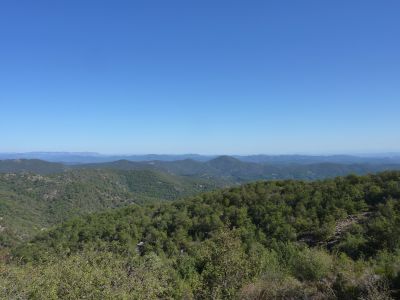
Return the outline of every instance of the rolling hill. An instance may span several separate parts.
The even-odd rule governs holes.
[[[0,237],[3,245],[28,238],[42,229],[53,225],[70,217],[135,203],[139,204],[163,200],[174,200],[208,190],[259,180],[298,179],[314,180],[350,174],[364,174],[396,169],[400,169],[400,165],[372,164],[337,164],[329,163],[307,164],[268,164],[245,162],[229,156],[222,156],[203,162],[190,159],[172,161],[156,161],[136,162],[125,160],[96,164],[83,164],[71,166],[38,160],[0,160],[0,223],[1,228]]]
[[[7,288],[0,290],[4,297],[19,297],[24,294],[51,297],[52,293],[61,298],[71,296],[71,290],[75,298],[154,299],[342,299],[398,299],[400,284],[400,172],[387,172],[376,175],[340,177],[322,181],[276,181],[258,182],[202,194],[177,201],[126,207],[71,219],[56,227],[42,232],[29,242],[14,248],[12,261],[4,265],[0,281]],[[224,159],[223,164],[232,162]]]
[[[50,175],[42,175],[30,173],[17,174],[13,173],[0,174],[0,225],[2,229],[0,233],[0,242],[3,246],[12,242],[28,238],[42,229],[53,225],[70,217],[135,203],[139,204],[156,201],[173,200],[186,196],[213,189],[224,185],[223,181],[217,182],[204,179],[178,176],[163,173],[158,171],[144,170],[127,171],[117,170],[85,170],[76,170]]]

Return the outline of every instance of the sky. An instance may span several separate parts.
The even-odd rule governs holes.
[[[337,0],[333,1],[309,0],[244,1],[228,0],[198,1],[152,0],[148,1],[4,0],[0,2],[0,152],[53,151],[93,151],[103,153],[139,154],[150,153],[250,154],[312,154],[400,152],[400,0]]]

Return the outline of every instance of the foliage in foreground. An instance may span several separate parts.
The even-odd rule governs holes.
[[[130,207],[70,220],[56,228],[41,234],[31,241],[13,250],[14,261],[2,264],[0,296],[5,298],[60,299],[84,298],[89,299],[278,299],[387,299],[399,297],[400,277],[400,172],[388,172],[377,175],[363,176],[351,176],[316,182],[284,181],[254,183],[231,189],[213,192],[177,202]]]
[[[169,259],[152,253],[144,255],[125,255],[103,250],[85,249],[68,256],[58,257],[48,257],[47,262],[22,264],[5,264],[1,266],[0,279],[0,298],[9,299],[250,299],[390,299],[390,278],[394,274],[392,269],[387,270],[384,261],[390,259],[392,263],[400,264],[400,254],[381,253],[377,259],[368,261],[362,260],[354,261],[344,254],[337,256],[320,249],[304,247],[292,244],[281,244],[279,250],[267,249],[258,244],[253,245],[251,251],[246,251],[235,230],[222,229],[214,233],[213,237],[206,241],[200,243],[195,251],[189,255],[185,253]]]

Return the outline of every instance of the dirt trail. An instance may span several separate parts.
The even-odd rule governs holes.
[[[350,215],[346,218],[342,220],[340,220],[336,223],[335,232],[334,236],[327,242],[328,249],[332,247],[343,238],[344,234],[348,231],[353,224],[359,224],[365,222],[372,213],[370,212],[365,212],[355,215]]]
[[[354,224],[360,224],[364,222],[371,216],[372,212],[365,212],[353,215],[349,215],[344,219],[337,221],[335,227],[335,231],[332,237],[327,241],[319,241],[317,237],[312,233],[304,233],[299,237],[299,241],[307,244],[310,246],[325,245],[329,248],[331,248],[342,239],[344,235],[350,228]]]

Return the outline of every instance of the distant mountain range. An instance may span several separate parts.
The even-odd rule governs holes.
[[[0,153],[0,159],[39,159],[51,162],[60,162],[68,164],[95,163],[109,162],[119,160],[142,161],[160,160],[161,161],[171,161],[189,159],[200,161],[204,161],[217,157],[215,156],[206,156],[195,154],[171,155],[154,154],[138,155],[107,155],[90,152],[29,152],[25,153]]]
[[[119,160],[124,160],[140,162],[141,161],[174,161],[191,159],[192,160],[205,162],[218,157],[218,155],[181,154],[172,155],[166,154],[126,155],[106,155],[93,152],[27,152],[25,153],[0,153],[0,160],[13,159],[38,159],[53,162],[60,162],[66,164],[79,164],[98,163],[111,162]],[[258,155],[231,155],[235,158],[244,162],[276,164],[294,164],[330,163],[349,164],[363,163],[386,164],[400,164],[400,153],[384,153],[380,154],[358,155],[266,155],[262,154]]]
[[[43,174],[61,173],[76,170],[94,169],[99,170],[112,170],[135,171],[143,170],[161,172],[176,176],[184,176],[228,182],[232,184],[247,182],[257,180],[284,179],[299,179],[308,180],[321,179],[350,174],[361,174],[374,173],[389,170],[400,170],[400,162],[397,163],[385,160],[381,161],[373,160],[369,162],[358,162],[354,163],[349,160],[346,162],[314,162],[304,159],[299,162],[294,162],[290,160],[279,160],[272,162],[250,162],[241,160],[231,156],[221,156],[205,161],[200,161],[192,159],[176,160],[172,161],[160,160],[142,161],[120,160],[110,162],[78,164],[57,163],[34,159],[26,159],[0,160],[0,173],[14,173],[29,172]]]
[[[288,161],[269,163],[264,163],[248,162],[229,156],[220,156],[204,162],[189,159],[174,161],[158,161],[136,162],[125,160],[121,160],[112,162],[95,164],[86,164],[71,166],[71,168],[107,169],[128,170],[147,170],[160,171],[174,175],[187,176],[193,176],[203,178],[210,178],[227,180],[233,183],[239,183],[257,180],[274,179],[305,179],[309,180],[320,179],[351,174],[363,174],[379,172],[389,170],[400,170],[400,163],[380,163],[376,162],[366,163],[337,163],[329,162],[307,163],[296,163]]]

